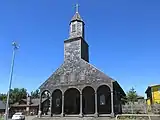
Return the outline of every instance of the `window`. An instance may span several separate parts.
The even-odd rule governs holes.
[[[105,105],[106,104],[105,95],[101,95],[100,98],[100,105]]]
[[[76,24],[73,24],[72,27],[72,32],[75,32],[76,30]]]
[[[56,107],[60,107],[60,99],[58,97],[56,100]]]

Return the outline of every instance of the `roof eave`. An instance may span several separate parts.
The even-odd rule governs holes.
[[[148,90],[152,87],[150,86],[149,85],[145,92],[147,95]]]

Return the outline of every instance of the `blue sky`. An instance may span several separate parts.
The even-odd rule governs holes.
[[[134,87],[140,95],[145,95],[144,93],[148,85],[153,84],[160,84],[160,21],[160,0],[153,0],[155,1],[147,0],[102,0],[100,1],[96,0],[79,0],[81,16],[85,22],[85,38],[89,45],[90,58],[90,62],[108,75],[117,80],[125,91],[127,91],[132,87]],[[20,48],[17,52],[16,57],[14,73],[12,88],[17,87],[22,87],[27,88],[29,92],[36,89],[63,63],[63,41],[68,38],[69,26],[70,19],[71,19],[75,12],[74,5],[78,1],[74,0],[26,0],[28,1],[21,0],[7,0],[3,1],[0,1],[0,92],[6,92],[8,88],[8,83],[12,52],[12,48],[11,44],[14,39],[20,44]]]

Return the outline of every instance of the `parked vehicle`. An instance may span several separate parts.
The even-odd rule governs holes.
[[[12,120],[25,120],[25,114],[24,116],[23,112],[18,112],[16,113],[12,116]]]

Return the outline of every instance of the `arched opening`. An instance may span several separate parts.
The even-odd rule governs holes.
[[[98,113],[101,114],[110,114],[111,112],[111,93],[110,89],[107,85],[104,85],[100,86],[97,90],[97,103]]]
[[[61,114],[62,110],[62,94],[61,90],[58,89],[56,90],[52,93],[52,111],[51,109],[52,113],[53,114]]]
[[[80,92],[75,88],[71,88],[67,90],[64,94],[64,110],[65,114],[79,114],[80,112]]]
[[[83,107],[83,114],[94,114],[95,112],[95,92],[93,88],[88,86],[84,88],[82,92],[83,99],[82,103]]]
[[[46,90],[42,92],[41,95],[41,107],[42,115],[48,115],[51,110],[50,99],[51,99],[51,95],[49,91],[47,90]]]

